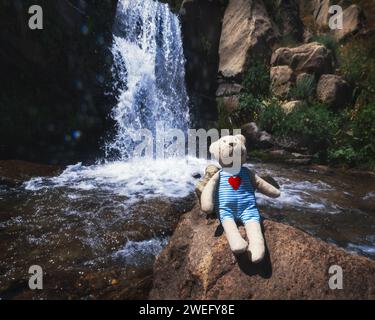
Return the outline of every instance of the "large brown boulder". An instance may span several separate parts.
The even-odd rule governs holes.
[[[320,101],[329,105],[333,107],[338,108],[346,106],[350,104],[352,100],[352,90],[350,85],[341,77],[337,75],[327,74],[321,76],[317,85],[317,97]]]
[[[288,66],[275,66],[277,67],[272,67],[270,72],[271,84],[271,92],[276,96],[282,98],[286,98],[288,95],[295,81],[295,76],[292,69]]]
[[[352,5],[345,9],[342,14],[343,24],[343,29],[338,29],[334,31],[334,35],[337,40],[342,40],[346,38],[351,35],[355,34],[361,31],[365,26],[365,16],[362,9],[357,5]]]
[[[287,65],[297,74],[305,72],[305,73],[314,74],[318,76],[322,74],[333,73],[333,58],[331,52],[322,44],[316,42],[312,42],[293,48],[282,47],[276,50],[273,54],[271,60],[271,65],[276,66]]]
[[[245,255],[235,258],[229,248],[226,238],[221,232],[218,221],[208,220],[201,213],[197,206],[192,211],[184,215],[167,246],[157,259],[154,268],[154,275],[153,286],[149,298],[154,299],[375,299],[375,262],[363,257],[350,254],[334,245],[323,242],[293,227],[267,220],[263,223],[268,253],[263,263],[256,265],[251,264]],[[330,290],[329,281],[333,274],[329,273],[330,267],[335,265],[340,266],[343,272],[343,289]]]
[[[219,51],[220,58],[219,69],[219,73],[225,78],[240,78],[245,70],[251,57],[263,57],[271,55],[271,47],[275,40],[275,34],[270,19],[262,1],[258,0],[229,0],[224,16]]]

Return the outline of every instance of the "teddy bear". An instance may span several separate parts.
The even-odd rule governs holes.
[[[220,164],[219,169],[212,165],[206,167],[206,179],[204,186],[199,186],[201,190],[200,200],[201,210],[207,214],[211,214],[215,211],[219,218],[222,225],[231,250],[236,255],[247,252],[251,261],[256,264],[262,261],[265,253],[265,245],[261,227],[261,218],[257,207],[255,195],[256,190],[270,197],[275,198],[280,197],[280,191],[275,187],[257,175],[251,170],[243,165],[247,160],[246,140],[243,135],[231,135],[223,137],[217,141],[211,144],[209,150],[212,155]],[[242,222],[245,228],[249,243],[241,236],[236,222]],[[207,175],[212,176],[207,179]]]

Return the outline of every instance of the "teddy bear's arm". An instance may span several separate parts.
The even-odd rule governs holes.
[[[270,197],[274,198],[278,198],[281,194],[279,190],[266,181],[255,174],[254,176],[255,180],[256,189],[257,189],[262,193]]]
[[[216,189],[218,184],[219,178],[219,172],[216,172],[208,182],[204,188],[201,195],[201,210],[206,213],[211,214],[214,210],[215,199]]]
[[[251,182],[254,188],[255,189],[264,194],[270,197],[275,198],[279,197],[281,193],[278,189],[257,175],[251,170],[247,167],[248,170]]]

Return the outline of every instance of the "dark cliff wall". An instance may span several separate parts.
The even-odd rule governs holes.
[[[58,163],[69,163],[96,156],[102,143],[101,139],[110,125],[108,114],[113,102],[105,94],[106,86],[110,85],[111,55],[108,48],[111,42],[111,31],[117,0],[57,0],[53,1],[41,0],[2,0],[0,4],[0,81],[1,85],[0,96],[0,158],[5,159],[13,158],[36,161]],[[30,30],[28,23],[30,16],[28,12],[29,6],[37,4],[43,8],[44,30]]]
[[[193,121],[193,126],[198,127],[209,127],[210,122],[217,119],[216,91],[217,89],[217,76],[219,61],[219,47],[221,32],[223,15],[228,2],[227,0],[219,0],[215,1],[205,0],[184,0],[179,13],[181,21],[185,56],[187,60],[186,67],[186,82],[191,104],[191,110]]]

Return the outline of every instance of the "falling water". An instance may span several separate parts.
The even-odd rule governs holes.
[[[135,143],[132,138],[137,129],[149,129],[154,135],[157,122],[163,122],[170,128],[177,128],[186,132],[189,122],[188,100],[185,85],[184,59],[179,20],[177,16],[172,13],[167,5],[151,0],[120,0],[118,5],[114,28],[114,37],[112,50],[114,61],[113,71],[118,102],[112,113],[116,126],[116,133],[114,139],[106,145],[107,158],[125,160],[131,158]]]

